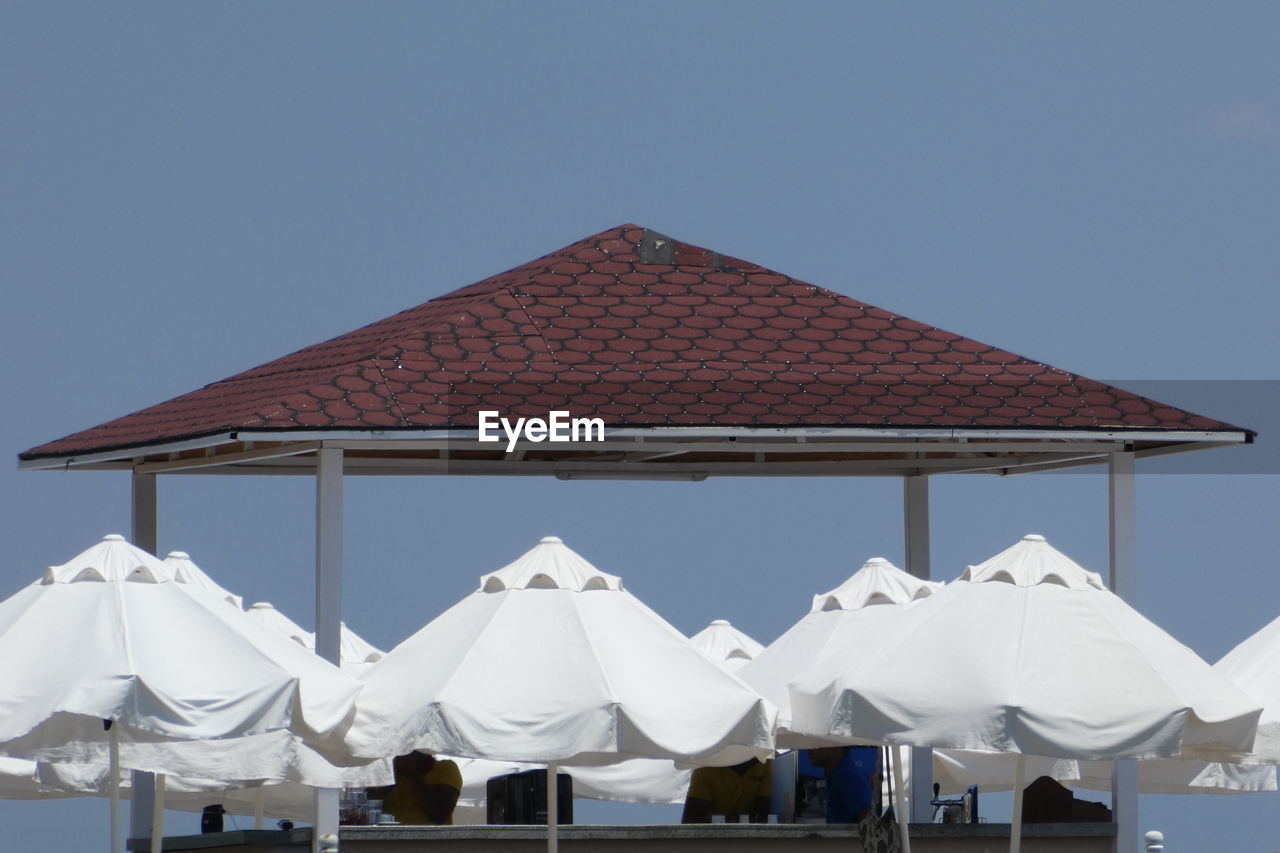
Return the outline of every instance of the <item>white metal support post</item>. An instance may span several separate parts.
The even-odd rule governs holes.
[[[931,580],[928,475],[913,475],[903,477],[905,557],[907,572],[920,579]],[[928,823],[932,821],[930,801],[933,797],[932,788],[933,781],[932,750],[927,748],[911,748],[911,822]]]
[[[315,614],[316,648],[317,654],[335,664],[339,665],[343,550],[343,451],[339,448],[322,447],[317,453]],[[338,800],[340,792],[336,789],[316,789],[314,796],[315,815],[312,846],[313,853],[321,851],[321,838],[330,834],[338,836]]]
[[[157,475],[139,473],[135,471],[131,479],[131,540],[134,545],[154,555],[158,548],[158,530]],[[132,798],[130,807],[129,838],[144,839],[152,835],[155,797],[154,789],[155,779],[154,774],[134,770],[131,775]]]
[[[1110,586],[1113,593],[1132,606],[1136,606],[1136,485],[1135,456],[1131,450],[1110,453],[1108,460]],[[1137,769],[1135,760],[1115,761],[1112,777],[1113,818],[1116,828],[1114,847],[1115,853],[1139,853]]]

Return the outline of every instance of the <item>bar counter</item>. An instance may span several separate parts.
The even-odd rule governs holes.
[[[565,825],[560,828],[560,847],[567,851],[616,851],[620,853],[787,853],[848,853],[854,846],[857,834],[854,826],[811,824],[678,824],[674,825]],[[343,826],[340,835],[340,853],[535,853],[546,849],[546,826]],[[164,851],[210,851],[214,853],[305,853],[310,847],[311,829],[286,830],[248,830],[164,838]],[[910,829],[913,853],[1001,853],[1008,848],[1009,824],[913,824]],[[1110,853],[1116,827],[1110,823],[1025,824],[1022,847],[1024,853]],[[140,853],[150,849],[148,840],[131,839],[127,847]]]

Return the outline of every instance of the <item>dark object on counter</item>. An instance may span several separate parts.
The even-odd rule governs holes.
[[[547,772],[539,769],[490,778],[487,783],[487,823],[511,825],[518,824],[547,824]],[[566,773],[557,773],[558,805],[558,824],[573,824],[572,777]]]
[[[220,804],[215,804],[204,807],[201,818],[201,833],[203,834],[223,832],[223,816],[226,812],[225,808]]]
[[[1024,794],[1023,823],[1111,822],[1111,810],[1100,803],[1075,799],[1071,790],[1047,776],[1042,776],[1026,787]]]

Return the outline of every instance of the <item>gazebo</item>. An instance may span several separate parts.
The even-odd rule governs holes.
[[[133,542],[152,551],[156,545],[156,476],[167,474],[313,475],[317,485],[316,627],[318,653],[338,660],[344,475],[549,475],[564,479],[700,480],[715,476],[889,476],[903,479],[906,570],[930,579],[928,478],[947,473],[1009,474],[1106,463],[1110,490],[1110,584],[1132,604],[1135,587],[1133,466],[1138,458],[1251,442],[1253,432],[1133,394],[904,317],[731,256],[689,244],[637,225],[621,225],[384,319],[138,412],[20,453],[23,470],[120,469],[133,475]],[[1119,851],[1138,850],[1136,778],[1132,764],[1120,762],[1113,787]],[[915,757],[914,821],[929,820],[930,756]],[[511,443],[501,428],[482,441],[481,412],[489,418],[542,420]],[[552,411],[584,424],[574,440],[551,440]],[[316,836],[336,828],[336,808],[321,810]],[[149,818],[150,805],[135,798],[135,835]]]

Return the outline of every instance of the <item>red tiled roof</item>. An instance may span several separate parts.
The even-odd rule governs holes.
[[[142,446],[237,430],[389,430],[475,426],[480,409],[497,409],[505,415],[545,417],[550,408],[604,419],[609,426],[820,426],[922,428],[1185,429],[1207,431],[1236,428],[1189,413],[919,322],[741,260],[664,237],[636,225],[623,225],[387,318],[152,407],[26,451],[24,459]]]

